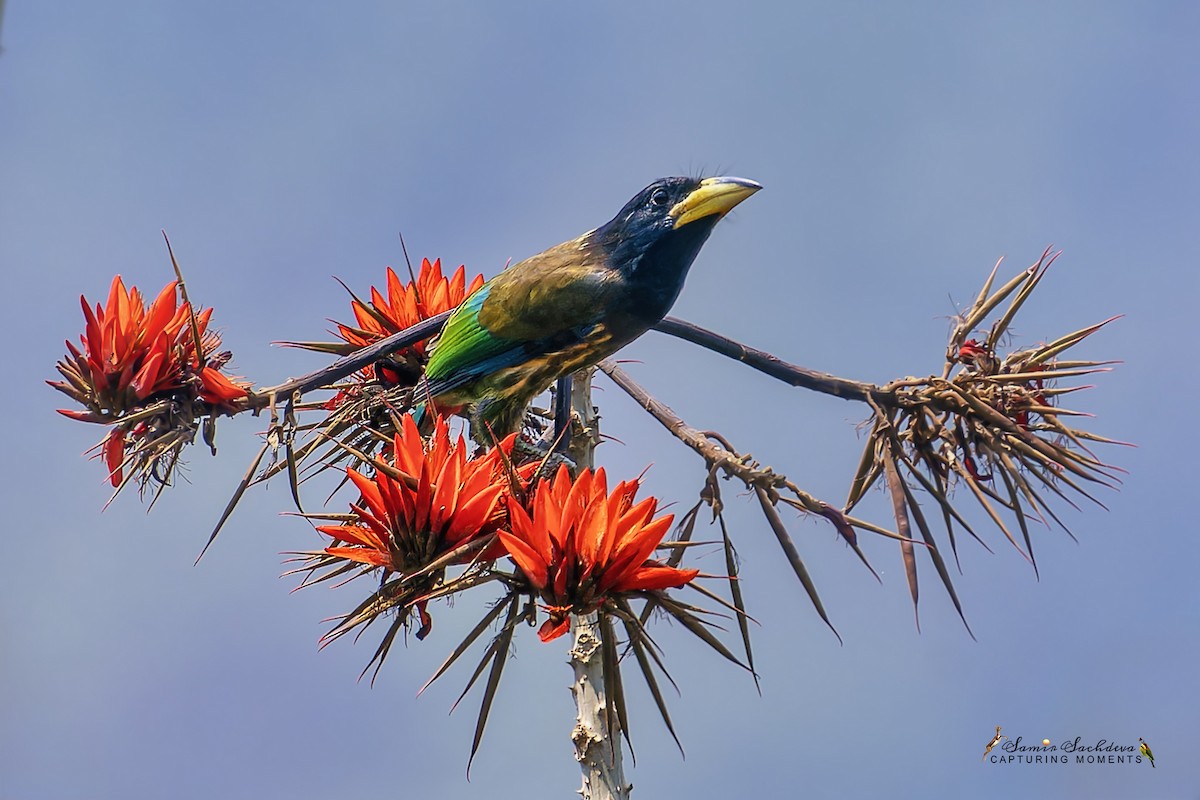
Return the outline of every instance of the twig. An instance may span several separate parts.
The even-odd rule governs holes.
[[[764,514],[820,616],[829,624],[828,619],[800,557],[775,508],[776,503],[783,502],[799,510],[819,515],[830,521],[838,532],[877,579],[878,575],[870,565],[859,546],[853,529],[858,528],[901,540],[911,544],[914,540],[890,532],[869,523],[847,516],[843,512],[805,492],[785,476],[759,466],[746,455],[739,454],[718,434],[692,428],[668,407],[651,395],[611,360],[605,360],[598,367],[677,438],[704,458],[709,468],[709,486],[706,491],[710,503],[718,516],[720,501],[715,497],[713,477],[718,470],[742,482],[747,488],[755,491],[763,505]],[[781,489],[792,497],[781,495]]]

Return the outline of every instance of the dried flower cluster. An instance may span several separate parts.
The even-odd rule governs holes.
[[[907,539],[918,534],[958,612],[963,613],[932,528],[920,506],[920,497],[931,498],[945,529],[951,552],[958,556],[955,528],[983,543],[976,527],[951,496],[956,485],[966,489],[988,519],[1036,570],[1030,522],[1048,525],[1051,521],[1070,533],[1049,502],[1050,495],[1074,507],[1071,494],[1099,503],[1086,485],[1114,487],[1120,470],[1097,459],[1088,443],[1121,444],[1067,424],[1066,420],[1089,415],[1058,405],[1058,398],[1088,388],[1059,382],[1107,371],[1112,362],[1064,359],[1062,355],[1113,320],[1107,320],[1032,347],[1001,352],[1012,322],[1058,256],[1048,249],[1036,263],[994,291],[995,267],[972,305],[961,314],[949,338],[943,375],[895,382],[880,388],[880,402],[873,400],[874,413],[864,455],[850,489],[846,510],[853,508],[875,482],[882,478],[892,502],[898,533]],[[902,554],[915,605],[917,578],[912,541],[902,541]],[[1004,310],[987,328],[984,321],[1007,300]]]

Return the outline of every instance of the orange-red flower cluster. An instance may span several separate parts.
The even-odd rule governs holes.
[[[511,471],[507,461],[516,440],[515,433],[479,458],[470,458],[462,435],[452,442],[445,419],[435,418],[435,430],[428,443],[424,442],[410,414],[403,417],[401,432],[393,436],[392,455],[395,477],[379,470],[371,478],[351,468],[346,471],[361,495],[361,502],[350,505],[357,520],[351,524],[317,526],[317,530],[347,544],[327,547],[325,553],[357,562],[382,567],[403,574],[414,572],[461,545],[490,536],[505,522],[507,509],[502,502],[515,480],[524,484],[538,465],[532,464]],[[463,560],[474,558],[489,560],[503,555],[505,551],[497,544],[482,554],[468,554]]]
[[[443,276],[440,258],[432,262],[423,258],[417,278],[403,283],[391,267],[386,268],[386,296],[375,287],[371,286],[369,303],[355,298],[351,304],[357,327],[337,322],[337,334],[347,345],[298,345],[345,355],[454,308],[484,283],[483,275],[477,275],[467,284],[464,265],[460,265],[451,277]],[[385,386],[416,385],[428,357],[426,339],[402,349],[360,373],[361,381],[376,380]],[[349,396],[357,396],[357,388],[341,391],[325,405],[328,410],[337,409]]]
[[[178,302],[176,280],[166,285],[148,309],[137,287],[126,290],[120,275],[114,277],[106,305],[96,304],[94,311],[84,296],[80,298],[85,320],[85,332],[81,337],[82,350],[66,341],[70,356],[61,365],[71,368],[70,384],[52,383],[94,411],[103,414],[119,414],[141,405],[149,397],[195,382],[200,398],[213,405],[224,405],[246,396],[246,390],[204,362],[220,345],[219,335],[207,330],[213,309],[205,309],[195,314],[196,333],[191,328],[192,309],[190,304]],[[198,335],[203,353],[198,359],[195,346]],[[62,412],[79,419],[79,413]]]
[[[405,415],[391,445],[394,474],[381,470],[369,477],[351,468],[346,471],[362,498],[350,506],[357,520],[349,524],[317,526],[317,530],[341,542],[325,548],[327,555],[389,570],[404,575],[412,575],[463,546],[486,539],[506,523],[507,509],[503,501],[515,484],[524,487],[537,467],[536,463],[513,469],[509,460],[517,435],[513,434],[479,458],[470,458],[462,435],[452,442],[445,419],[435,417],[435,430],[428,442],[424,442],[411,416]],[[455,562],[490,561],[506,554],[498,541],[462,553]],[[423,639],[430,624],[424,601],[414,603],[423,625],[416,635]],[[432,585],[440,575],[430,575],[425,584]]]
[[[647,591],[683,586],[697,576],[698,570],[672,568],[649,558],[672,524],[673,515],[654,518],[658,501],[651,496],[634,505],[638,481],[623,481],[609,495],[603,467],[594,473],[585,469],[574,481],[563,465],[552,480],[539,483],[528,512],[514,497],[509,499],[510,530],[500,530],[500,540],[550,611],[550,618],[541,626],[538,637],[547,642],[567,632],[570,613],[589,613],[601,607],[609,596],[622,592]]]
[[[424,320],[455,308],[471,293],[483,285],[483,275],[477,275],[468,287],[465,278],[465,266],[460,265],[451,277],[443,277],[440,258],[432,262],[424,258],[415,282],[402,283],[391,266],[386,269],[386,297],[372,285],[370,292],[370,307],[356,299],[351,304],[358,328],[338,323],[338,335],[357,349],[404,330]],[[412,345],[409,349],[422,358],[426,357],[426,340]]]
[[[86,407],[86,411],[60,409],[62,414],[78,420],[103,423],[119,422],[122,417],[164,396],[188,395],[186,399],[198,399],[216,410],[228,410],[233,402],[246,396],[246,389],[223,375],[211,360],[220,344],[219,335],[207,329],[213,312],[211,308],[194,313],[190,304],[178,301],[177,281],[169,282],[148,307],[137,287],[127,289],[119,275],[113,278],[106,304],[91,306],[84,296],[80,298],[86,326],[79,348],[67,340],[68,355],[56,365],[66,382],[48,382]],[[101,445],[113,485],[120,486],[122,457],[127,432],[115,427]]]

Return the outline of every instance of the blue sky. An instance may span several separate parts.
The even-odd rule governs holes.
[[[1056,530],[1035,530],[1041,581],[996,534],[992,554],[967,544],[957,585],[978,642],[970,640],[925,562],[919,634],[894,543],[867,541],[881,587],[820,522],[788,518],[844,645],[813,614],[751,499],[726,490],[755,630],[763,693],[679,630],[658,628],[681,693],[671,706],[688,758],[680,759],[645,695],[633,696],[637,797],[756,792],[765,796],[1192,797],[1200,780],[1192,749],[1200,611],[1193,492],[1194,325],[1200,202],[1200,11],[1190,3],[832,4],[343,4],[48,4],[7,2],[0,60],[0,264],[10,288],[0,299],[12,390],[5,395],[8,449],[0,488],[11,517],[0,594],[0,794],[13,797],[196,797],[563,796],[576,787],[565,649],[522,632],[469,783],[464,778],[476,697],[446,716],[468,673],[458,669],[418,700],[412,696],[479,613],[476,599],[438,610],[432,638],[393,653],[374,689],[354,682],[374,643],[316,648],[322,620],[356,603],[356,589],[290,591],[279,553],[318,545],[318,535],[292,518],[283,485],[254,493],[198,568],[191,564],[254,449],[262,420],[225,420],[217,459],[193,452],[187,478],[149,514],[131,492],[106,510],[100,467],[79,457],[101,434],[54,414],[63,401],[44,385],[66,339],[82,330],[77,296],[102,297],[113,272],[154,292],[171,277],[159,229],[167,230],[198,302],[214,306],[237,372],[270,384],[320,365],[318,357],[270,346],[271,340],[315,338],[349,308],[333,274],[362,289],[402,262],[397,232],[412,252],[487,274],[605,221],[638,189],[660,175],[719,171],[756,179],[767,187],[719,226],[694,268],[674,313],[811,367],[873,382],[938,370],[949,318],[1000,256],[1014,273],[1052,243],[1065,250],[1016,328],[1025,345],[1120,313],[1126,316],[1085,346],[1085,355],[1126,362],[1075,403],[1097,414],[1091,429],[1139,445],[1105,453],[1130,471],[1122,491],[1065,516],[1080,542]],[[841,501],[858,458],[863,407],[789,388],[653,332],[627,349],[634,375],[697,427],[717,429],[818,496]],[[613,388],[599,387],[607,443],[597,457],[615,473],[635,476],[650,462],[649,491],[686,509],[699,489],[704,468]],[[1028,739],[1149,740],[1159,766],[995,765],[978,760],[995,724]],[[884,498],[873,494],[862,513],[886,523]],[[723,569],[713,552],[699,566]]]

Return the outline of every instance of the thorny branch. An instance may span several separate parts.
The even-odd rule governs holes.
[[[882,386],[846,380],[784,362],[775,356],[679,320],[665,319],[658,329],[744,363],[790,385],[865,402],[872,410],[867,442],[844,508],[839,510],[804,493],[784,477],[741,456],[718,435],[693,429],[610,360],[601,368],[644,409],[705,460],[711,474],[718,470],[756,492],[772,529],[780,535],[780,524],[772,509],[780,500],[801,510],[821,514],[831,520],[864,561],[853,535],[854,527],[898,538],[915,609],[919,595],[914,544],[922,544],[965,625],[967,621],[916,489],[933,502],[943,520],[951,550],[957,559],[956,527],[987,546],[950,495],[955,485],[965,485],[988,519],[1036,570],[1029,522],[1054,522],[1071,534],[1044,497],[1046,491],[1074,507],[1071,492],[1101,504],[1085,487],[1086,483],[1115,487],[1118,469],[1095,458],[1087,443],[1124,444],[1070,427],[1062,420],[1086,414],[1057,406],[1056,398],[1088,387],[1055,385],[1056,381],[1106,372],[1112,362],[1061,359],[1062,354],[1113,320],[1086,327],[1042,345],[1001,355],[998,350],[1018,312],[1059,254],[1046,250],[1036,263],[993,292],[998,261],[971,307],[961,313],[951,334],[942,375],[898,380]],[[899,536],[847,515],[882,475],[891,498]],[[807,589],[806,575],[785,532],[779,541]],[[1008,299],[1008,306],[988,329],[980,330],[985,320]],[[1011,531],[1014,522],[1021,533],[1021,544]]]
[[[718,432],[700,431],[690,426],[633,379],[610,358],[600,364],[600,369],[624,391],[682,442],[702,457],[708,468],[708,477],[701,497],[712,509],[715,518],[722,514],[723,506],[715,476],[719,472],[738,480],[757,494],[765,514],[799,580],[806,590],[817,612],[840,640],[840,636],[829,620],[805,565],[774,508],[781,501],[797,509],[821,515],[830,521],[859,557],[871,569],[858,545],[854,527],[889,536],[893,534],[869,523],[846,516],[841,511],[803,491],[785,476],[755,462],[749,454],[741,455]]]

